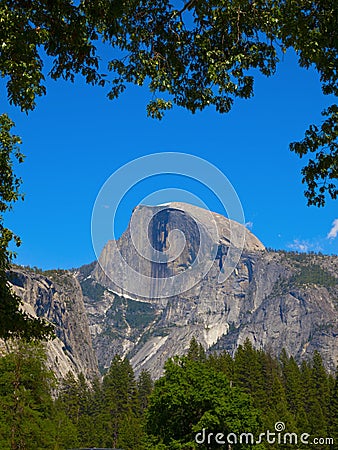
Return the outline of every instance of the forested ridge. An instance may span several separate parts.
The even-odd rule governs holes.
[[[312,443],[314,438],[332,438],[335,443],[321,444],[316,448],[338,449],[338,376],[326,372],[319,353],[315,352],[312,359],[299,365],[283,351],[278,359],[267,352],[255,350],[249,341],[240,346],[233,358],[227,352],[206,354],[202,347],[194,338],[186,355],[167,360],[165,374],[153,383],[150,373],[145,371],[136,378],[129,360],[114,356],[110,367],[101,380],[97,379],[89,386],[81,373],[76,379],[70,372],[58,386],[52,373],[46,368],[46,359],[43,343],[12,342],[10,353],[0,358],[0,446],[1,450],[24,449],[68,449],[82,447],[105,447],[129,450],[155,449],[160,450],[173,449],[254,448],[306,448],[308,444],[272,443],[264,441],[253,446],[239,439],[240,433],[252,433],[255,439],[268,430],[275,432],[275,424],[282,421],[285,425],[284,433],[309,434],[308,441]],[[209,443],[195,441],[197,432],[201,441],[203,428],[210,437],[222,432],[225,438],[230,435],[233,443],[221,445],[211,438]]]

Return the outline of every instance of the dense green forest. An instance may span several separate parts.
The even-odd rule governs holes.
[[[102,379],[94,380],[89,387],[83,375],[75,378],[70,372],[58,386],[53,374],[46,368],[46,357],[43,344],[20,342],[12,343],[12,352],[0,358],[0,446],[1,450],[24,449],[30,450],[105,447],[129,450],[206,449],[223,448],[228,449],[251,448],[305,448],[312,444],[321,449],[338,449],[338,377],[326,372],[319,353],[314,354],[312,360],[299,365],[284,352],[277,358],[266,352],[254,349],[249,341],[240,346],[233,358],[227,353],[206,353],[194,338],[186,355],[167,360],[163,377],[153,383],[150,374],[144,370],[136,379],[129,361],[116,356]],[[296,435],[299,442],[295,446]]]

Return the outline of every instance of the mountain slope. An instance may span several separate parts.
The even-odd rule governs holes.
[[[130,357],[136,372],[148,368],[156,378],[161,374],[164,363],[168,357],[185,352],[192,337],[196,337],[206,348],[225,349],[232,353],[248,337],[256,347],[272,350],[276,355],[284,348],[299,360],[309,357],[315,349],[321,352],[327,367],[333,369],[338,359],[338,317],[337,313],[338,285],[338,258],[318,255],[300,255],[283,252],[268,252],[256,237],[242,226],[231,222],[218,214],[207,212],[191,205],[173,203],[160,207],[139,206],[135,209],[128,228],[117,242],[109,241],[101,254],[100,263],[75,271],[82,287],[94,346],[101,370],[108,367],[114,354],[118,353]],[[192,274],[204,233],[208,236],[204,243],[215,248],[214,258],[207,273],[200,280],[201,270]],[[189,289],[171,294],[165,279],[187,272],[186,285]],[[129,280],[117,257],[119,252],[135,272],[141,272],[151,279],[145,283],[139,278]],[[153,258],[146,246],[147,238],[157,252],[167,253],[167,259]],[[180,235],[177,230],[181,231],[185,238],[176,259],[171,260],[170,250],[176,252]],[[233,262],[230,256],[232,251],[238,261],[228,277],[222,276]],[[246,234],[243,249],[239,248],[241,243],[241,233]],[[231,240],[230,225],[235,229]]]
[[[55,271],[41,272],[15,266],[10,275],[10,281],[15,291],[23,300],[25,309],[54,323],[57,338],[48,343],[49,364],[60,379],[70,370],[76,374],[83,372],[88,380],[108,367],[115,354],[129,357],[137,373],[148,368],[154,377],[159,377],[168,358],[186,351],[193,336],[207,349],[226,350],[233,354],[237,347],[249,338],[255,347],[271,351],[277,355],[284,348],[299,361],[310,357],[316,349],[320,352],[327,367],[334,371],[338,358],[338,257],[277,251],[267,251],[259,240],[243,226],[230,221],[224,217],[187,204],[172,203],[156,207],[138,206],[134,211],[128,228],[117,242],[109,241],[103,250],[99,261],[71,271]],[[120,254],[139,277],[130,275],[121,263]],[[181,281],[176,284],[169,279]]]
[[[23,308],[32,315],[45,318],[55,326],[56,338],[47,343],[47,349],[48,365],[60,380],[70,371],[76,374],[83,373],[88,381],[98,375],[97,360],[92,344],[91,336],[89,330],[87,315],[84,305],[81,287],[78,282],[70,272],[59,270],[43,272],[17,266],[14,266],[9,274],[9,280],[13,289],[23,301]]]

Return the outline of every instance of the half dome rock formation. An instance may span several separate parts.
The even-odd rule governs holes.
[[[99,264],[94,275],[97,280],[121,294],[147,298],[168,298],[187,291],[196,285],[208,273],[215,261],[224,275],[219,277],[225,279],[234,270],[242,252],[255,252],[264,250],[264,246],[246,227],[228,219],[222,215],[185,203],[170,203],[153,207],[141,205],[134,209],[128,228],[118,241],[109,241],[105,246],[99,258]]]
[[[103,249],[100,260],[71,271],[55,271],[39,272],[18,267],[13,268],[10,280],[14,290],[22,298],[27,311],[49,320],[55,324],[57,338],[48,344],[49,365],[61,377],[70,370],[76,373],[83,372],[88,380],[97,373],[97,363],[101,372],[109,367],[115,354],[130,358],[136,373],[148,368],[155,379],[162,374],[164,363],[169,357],[185,353],[193,336],[207,349],[225,350],[232,354],[247,338],[258,348],[268,350],[278,356],[283,348],[299,362],[312,356],[315,350],[319,351],[327,368],[334,371],[338,360],[338,257],[316,254],[299,254],[292,252],[266,250],[261,242],[246,228],[218,214],[182,203],[172,203],[154,207],[138,206],[133,212],[128,228],[117,241],[109,241]]]
[[[338,360],[338,300],[338,257],[267,251],[259,240],[246,228],[218,214],[182,203],[171,203],[154,207],[138,206],[134,211],[127,229],[117,242],[109,241],[101,253],[100,263],[77,270],[77,274],[83,289],[93,342],[98,358],[100,368],[108,367],[113,356],[117,353],[130,358],[136,372],[148,368],[155,377],[160,376],[167,358],[185,352],[193,335],[206,348],[225,349],[231,353],[248,338],[255,347],[268,349],[278,355],[283,348],[299,360],[310,357],[315,349],[320,351],[327,366],[333,370]],[[127,278],[135,276],[120,265],[120,255],[136,274],[140,273],[148,278]],[[179,279],[179,274],[186,274],[185,285],[180,284],[176,291],[174,282],[167,283],[169,277]],[[202,261],[199,254],[200,248],[207,265],[205,273],[198,265]]]

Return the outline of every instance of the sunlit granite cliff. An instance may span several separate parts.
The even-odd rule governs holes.
[[[9,274],[9,281],[16,294],[22,298],[23,302],[22,306],[31,316],[42,317],[54,325],[55,339],[49,341],[46,346],[49,368],[53,370],[59,380],[63,378],[69,371],[76,375],[82,372],[88,381],[92,380],[98,373],[97,359],[92,344],[86,311],[84,305],[82,291],[80,285],[71,272],[60,270],[43,272],[36,269],[21,268],[15,265]]]
[[[279,354],[283,348],[299,361],[310,357],[315,349],[320,352],[327,367],[333,371],[338,359],[338,257],[266,250],[261,242],[245,227],[220,215],[184,203],[172,203],[155,207],[139,206],[134,210],[128,227],[118,241],[108,241],[98,261],[69,272],[60,270],[44,272],[15,266],[8,277],[14,290],[23,300],[23,307],[33,315],[44,317],[55,325],[56,338],[47,344],[49,365],[61,379],[69,370],[76,374],[83,372],[88,380],[109,366],[112,358],[117,353],[130,359],[137,373],[148,368],[155,378],[161,375],[164,363],[169,357],[186,351],[193,336],[207,349],[226,350],[231,353],[248,338],[254,346]]]
[[[128,228],[117,242],[108,241],[98,262],[78,269],[75,273],[82,287],[93,343],[101,369],[108,367],[114,354],[128,356],[137,372],[148,368],[155,377],[159,376],[168,357],[185,352],[193,335],[207,348],[226,349],[231,353],[248,338],[256,347],[268,349],[277,354],[284,348],[299,360],[309,357],[315,349],[320,351],[328,367],[333,369],[338,360],[338,269],[338,257],[266,251],[262,244],[250,231],[220,215],[187,204],[171,203],[162,207],[139,206],[134,211]],[[172,287],[166,280],[187,271],[188,275],[184,281],[189,289],[170,296]],[[206,274],[200,279],[201,271],[193,269],[201,248],[204,258],[210,248],[211,264]],[[120,264],[119,254],[136,273],[142,273],[146,278],[127,280],[129,275]],[[221,276],[232,262],[231,252],[238,261],[228,277]],[[179,247],[178,258],[171,259],[171,254],[177,253]]]

